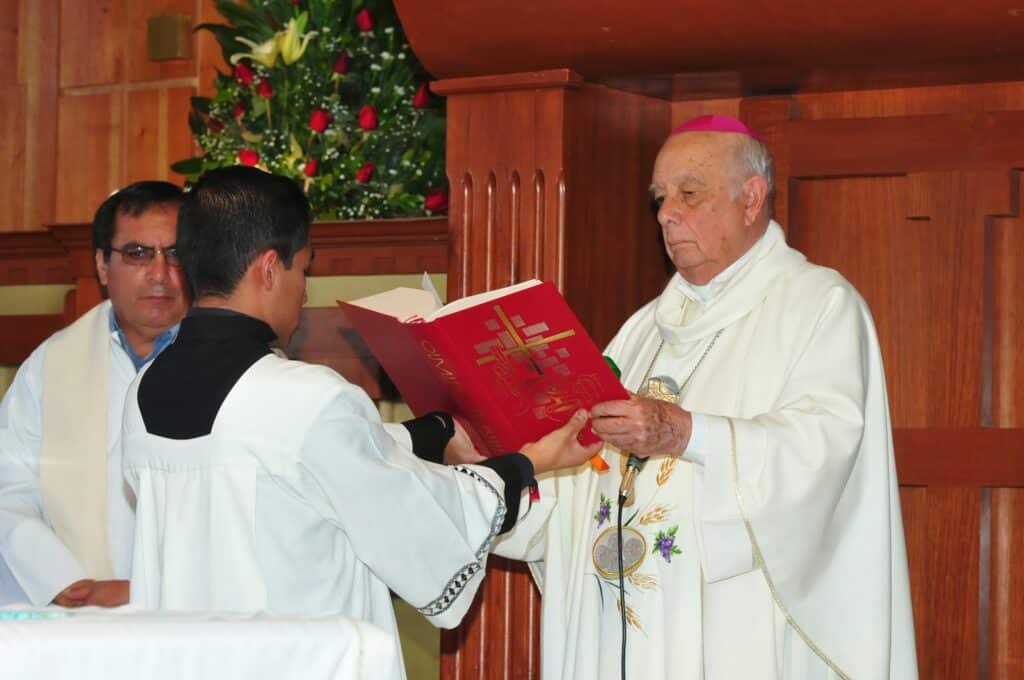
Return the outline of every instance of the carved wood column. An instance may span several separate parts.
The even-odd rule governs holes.
[[[449,220],[450,245],[448,296],[452,299],[536,277],[555,282],[599,345],[605,344],[629,314],[658,293],[668,275],[661,266],[659,231],[651,213],[647,193],[654,157],[669,127],[668,103],[591,84],[569,69],[558,69],[509,75],[452,79],[433,83],[432,90],[448,97],[447,166],[451,192]],[[441,676],[448,679],[539,678],[539,597],[523,565],[492,557],[479,601],[460,629],[443,635]]]

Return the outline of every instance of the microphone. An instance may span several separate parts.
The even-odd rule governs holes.
[[[642,469],[647,459],[630,452],[626,465],[626,469],[621,481],[619,491],[619,504],[625,503],[632,494],[636,477]]]
[[[647,380],[639,392],[639,396],[674,403],[678,400],[679,387],[673,378],[666,376],[659,376]],[[647,458],[639,456],[633,453],[629,453],[625,471],[620,484],[619,493],[619,504],[625,503],[632,494],[636,477],[645,465]]]

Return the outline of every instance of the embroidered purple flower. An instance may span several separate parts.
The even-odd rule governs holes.
[[[660,554],[664,558],[666,562],[671,563],[671,555],[680,555],[682,552],[680,548],[675,545],[675,537],[678,530],[678,525],[672,527],[667,531],[659,531],[654,540],[654,546],[652,554]]]
[[[604,522],[608,521],[610,516],[611,501],[602,493],[600,497],[600,501],[598,511],[594,516],[594,520],[598,522],[598,529],[602,526]]]

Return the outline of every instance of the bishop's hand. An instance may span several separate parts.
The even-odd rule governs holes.
[[[689,442],[692,428],[692,418],[690,413],[671,402],[632,395],[630,399],[604,402],[591,408],[592,429],[603,441],[622,450],[644,457],[682,454]]]

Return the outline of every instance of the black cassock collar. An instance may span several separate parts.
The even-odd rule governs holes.
[[[153,435],[181,440],[209,435],[223,401],[242,375],[257,361],[271,351],[270,344],[277,337],[269,325],[260,320],[235,311],[216,308],[193,308],[182,321],[176,341],[157,357],[142,378],[138,392],[139,406],[147,431]]]

